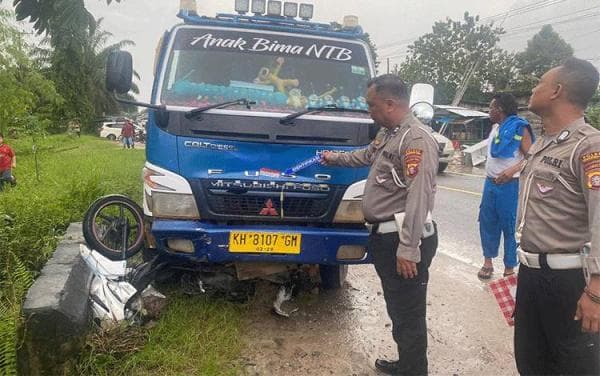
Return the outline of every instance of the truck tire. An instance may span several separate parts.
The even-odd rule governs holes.
[[[448,163],[442,162],[444,163],[439,163],[438,169],[438,173],[443,173],[447,167],[448,165]]]
[[[88,246],[111,260],[120,260],[129,258],[141,250],[144,245],[144,226],[142,209],[133,200],[121,195],[109,195],[97,199],[88,209],[84,216],[83,223],[83,234]],[[123,255],[122,248],[123,242],[127,246]],[[125,241],[123,241],[123,234],[125,234]]]
[[[115,141],[116,140],[116,136],[112,134],[109,134],[106,138],[111,141]]]
[[[348,265],[320,265],[321,287],[326,290],[336,290],[342,288],[347,275]]]

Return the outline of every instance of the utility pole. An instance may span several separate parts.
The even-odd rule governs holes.
[[[390,58],[387,58],[387,74],[391,73],[390,72]]]
[[[458,88],[454,98],[451,104],[453,106],[458,106],[464,95],[468,87],[468,85],[472,77],[475,73],[479,67],[483,59],[479,58],[474,64],[465,74],[465,78],[461,84]]]
[[[473,76],[477,71],[485,56],[483,51],[472,67],[472,68],[468,70],[465,74],[464,80],[458,88],[454,98],[451,104],[453,106],[458,106],[464,95],[468,87],[469,82]],[[499,27],[503,27],[502,26],[509,16],[513,7],[511,5],[511,9],[508,10],[502,22],[500,22]]]

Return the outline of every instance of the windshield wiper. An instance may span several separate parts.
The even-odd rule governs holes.
[[[338,107],[335,105],[328,105],[330,106],[316,107],[310,107],[305,110],[290,114],[280,119],[279,123],[283,125],[289,125],[293,124],[293,120],[304,115],[320,112],[348,112],[361,113],[368,114],[369,112],[363,109],[353,109]]]
[[[248,110],[252,109],[251,108],[251,104],[252,105],[257,103],[255,101],[251,101],[246,98],[241,98],[239,99],[215,104],[201,107],[188,111],[185,115],[186,118],[191,119],[196,117],[200,114],[206,111],[213,109],[219,109],[224,108],[235,105],[245,105]]]

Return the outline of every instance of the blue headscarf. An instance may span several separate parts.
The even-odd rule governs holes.
[[[506,118],[503,123],[499,126],[498,133],[494,138],[491,147],[491,156],[495,158],[510,158],[514,157],[515,152],[520,146],[524,132],[524,128],[528,129],[534,143],[534,136],[530,124],[524,119],[515,115],[511,115]]]

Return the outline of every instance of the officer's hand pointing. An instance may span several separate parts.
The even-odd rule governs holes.
[[[335,154],[334,152],[326,151],[321,154],[321,159],[320,163],[324,165],[331,165],[334,157],[332,156]]]
[[[417,264],[414,262],[405,259],[401,257],[396,257],[396,264],[397,272],[402,275],[403,278],[411,279],[417,276],[418,272],[417,271]]]

